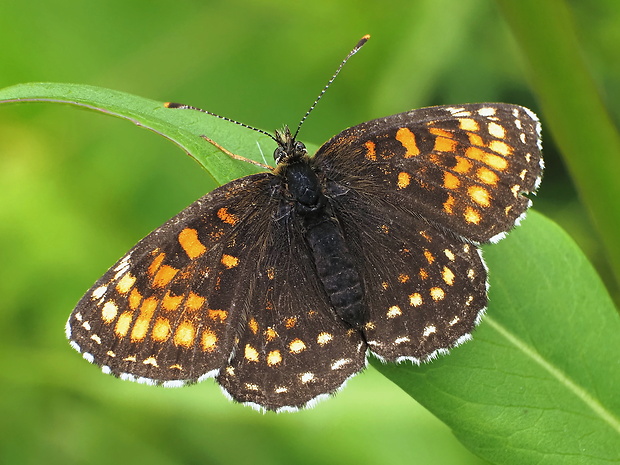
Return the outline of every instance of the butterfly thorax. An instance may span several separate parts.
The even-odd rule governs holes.
[[[278,166],[278,173],[285,181],[287,200],[292,203],[295,218],[310,249],[316,270],[324,289],[328,296],[336,315],[351,327],[361,329],[366,322],[367,318],[360,276],[348,246],[343,229],[334,212],[329,199],[325,194],[322,182],[312,166],[311,159],[306,155],[297,159],[289,159]]]

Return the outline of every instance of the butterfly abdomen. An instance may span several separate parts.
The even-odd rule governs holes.
[[[312,256],[319,278],[337,316],[350,326],[359,329],[365,324],[366,316],[361,280],[346,242],[342,228],[332,209],[328,199],[323,193],[319,179],[308,163],[303,161],[286,167],[286,176],[289,193],[295,205],[295,216],[304,231],[304,236],[312,252]]]

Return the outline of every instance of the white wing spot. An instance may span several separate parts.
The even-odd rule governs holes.
[[[104,295],[107,290],[107,286],[101,286],[93,290],[93,291],[91,295],[93,300],[99,299],[100,298]]]
[[[340,359],[331,364],[331,368],[332,370],[336,370],[341,368],[351,362],[351,359]]]
[[[483,107],[478,110],[478,114],[481,116],[483,116],[487,117],[495,115],[496,111],[494,108],[487,107]]]
[[[426,337],[436,332],[436,328],[434,325],[430,325],[424,328],[423,337]]]

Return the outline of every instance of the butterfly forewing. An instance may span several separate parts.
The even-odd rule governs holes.
[[[247,293],[246,288],[254,277],[255,265],[251,258],[269,236],[270,219],[269,210],[278,207],[271,199],[269,186],[274,176],[265,173],[239,179],[217,189],[197,201],[142,240],[92,287],[78,303],[67,324],[68,336],[76,349],[83,353],[85,358],[117,376],[157,383],[175,380],[193,381],[205,376],[214,376],[226,363],[235,347],[237,334],[245,323],[246,316],[242,311]]]
[[[497,240],[519,220],[532,202],[522,194],[535,191],[540,181],[543,167],[540,149],[540,124],[532,112],[520,106],[500,103],[487,103],[445,107],[433,107],[415,110],[363,123],[342,132],[323,145],[315,157],[315,164],[325,171],[327,177],[349,188],[362,191],[388,199],[395,205],[400,205],[439,228],[477,243]]]

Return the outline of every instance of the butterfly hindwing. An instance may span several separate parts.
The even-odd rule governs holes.
[[[219,375],[218,381],[229,395],[237,401],[249,403],[256,407],[277,410],[303,407],[317,397],[334,392],[344,384],[346,380],[365,367],[366,346],[358,332],[351,329],[335,315],[314,269],[312,257],[298,227],[292,219],[295,213],[291,212],[274,222],[270,235],[273,241],[268,253],[256,255],[258,273],[252,282],[246,284],[251,288],[245,307],[250,319],[239,337],[238,349],[230,362]]]
[[[487,303],[486,270],[478,249],[434,227],[419,217],[382,199],[351,190],[346,194],[334,198],[334,203],[357,264],[362,273],[365,301],[370,315],[363,331],[370,350],[384,361],[399,361],[408,359],[418,363],[429,360],[466,340],[484,312]]]

